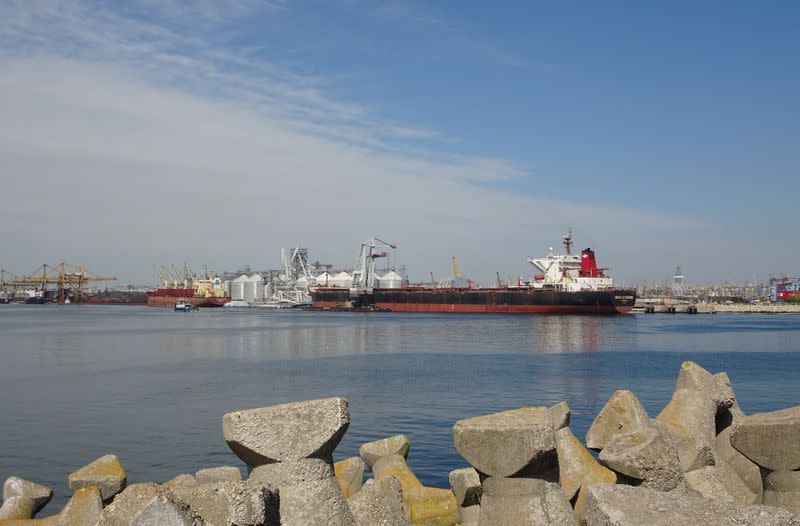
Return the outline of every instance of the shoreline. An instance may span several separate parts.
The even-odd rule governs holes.
[[[705,308],[714,309],[716,313],[737,313],[760,314],[800,314],[800,304],[719,304],[701,303],[697,305],[698,309]]]

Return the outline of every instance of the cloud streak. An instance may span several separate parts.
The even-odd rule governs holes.
[[[400,244],[399,259],[409,265],[413,277],[421,279],[431,270],[443,274],[454,252],[477,278],[489,280],[497,269],[509,274],[525,271],[524,259],[532,243],[544,250],[567,224],[585,225],[602,245],[615,246],[606,229],[617,235],[691,224],[617,205],[584,205],[492,189],[492,183],[534,176],[529,171],[506,159],[451,154],[443,147],[450,139],[436,131],[374,119],[367,107],[325,95],[323,79],[303,77],[264,60],[153,22],[79,3],[26,2],[1,8],[0,39],[4,44],[0,60],[0,99],[5,123],[0,132],[0,155],[5,201],[0,210],[0,244],[17,247],[0,264],[20,270],[63,257],[133,281],[148,280],[152,263],[188,260],[230,269],[246,263],[260,267],[276,265],[279,247],[302,243],[313,249],[312,257],[347,265],[361,240],[376,232]],[[210,23],[226,23],[210,13],[199,15]]]

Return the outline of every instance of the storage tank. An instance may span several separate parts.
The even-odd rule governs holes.
[[[250,303],[263,300],[263,295],[264,281],[262,276],[259,274],[254,274],[243,281],[243,299]]]
[[[245,292],[245,284],[248,278],[248,275],[241,275],[230,282],[230,296],[232,300],[244,300]]]
[[[331,283],[333,286],[340,287],[344,287],[349,288],[352,283],[352,277],[349,273],[342,271],[337,274],[332,278]]]
[[[376,287],[387,289],[402,288],[408,285],[407,279],[398,273],[394,271],[389,271],[378,279],[376,283]]]

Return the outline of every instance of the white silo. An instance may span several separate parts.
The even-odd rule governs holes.
[[[230,296],[232,300],[244,300],[245,292],[245,284],[248,279],[248,275],[242,275],[231,281],[230,286]]]
[[[329,272],[324,272],[316,276],[315,281],[317,286],[325,287],[326,286],[333,286],[333,277]]]
[[[375,286],[386,289],[395,288],[402,288],[408,285],[407,279],[398,273],[394,271],[389,271],[378,279]]]
[[[331,281],[333,286],[347,288],[351,287],[352,281],[352,276],[348,272],[342,271],[335,275]]]
[[[254,274],[248,278],[243,282],[244,290],[243,299],[249,303],[262,300],[263,296],[264,281],[262,276],[259,274]]]

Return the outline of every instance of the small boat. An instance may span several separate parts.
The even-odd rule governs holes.
[[[225,308],[230,308],[249,307],[250,305],[247,301],[241,300],[232,300],[228,302],[227,302],[222,306]]]
[[[191,312],[200,310],[192,304],[184,300],[180,300],[174,304],[174,311]]]

